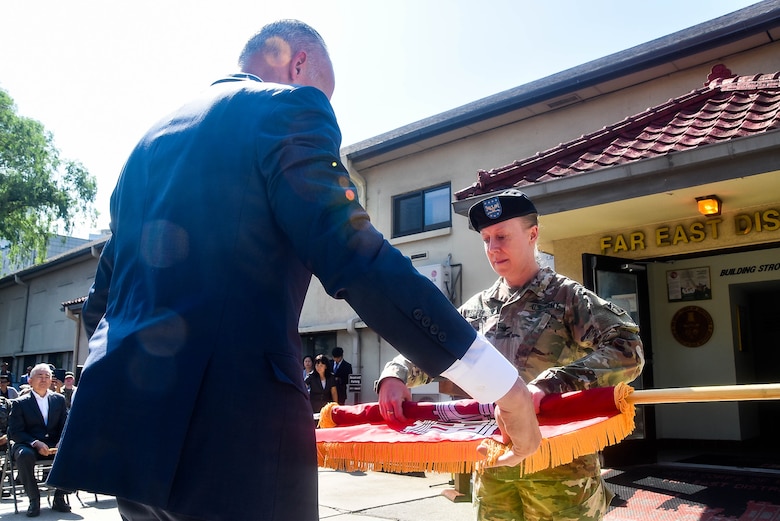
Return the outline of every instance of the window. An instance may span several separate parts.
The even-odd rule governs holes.
[[[311,355],[313,358],[320,354],[324,354],[330,359],[332,358],[331,353],[333,348],[337,346],[337,336],[336,332],[325,332],[327,333],[322,333],[302,335],[303,355]]]
[[[450,184],[445,184],[393,197],[393,237],[399,237],[447,227],[451,226],[451,205]]]

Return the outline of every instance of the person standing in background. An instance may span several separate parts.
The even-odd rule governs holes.
[[[332,350],[333,362],[333,373],[335,378],[338,397],[338,404],[343,406],[346,402],[347,392],[347,384],[350,376],[353,372],[352,365],[343,358],[344,352],[342,347],[336,347]]]
[[[75,376],[73,372],[69,371],[65,373],[63,385],[59,392],[65,396],[68,409],[70,409],[72,402],[73,397],[77,389],[77,388],[74,384],[75,380]]]
[[[314,372],[307,377],[306,384],[310,391],[310,400],[313,413],[319,413],[324,406],[330,402],[336,402],[338,398],[335,378],[330,367],[330,362],[326,356],[321,354],[316,357],[314,363]]]
[[[313,372],[314,368],[313,357],[310,355],[305,355],[302,360],[303,369],[302,374],[304,380]]]

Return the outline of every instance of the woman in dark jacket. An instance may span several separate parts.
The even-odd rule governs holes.
[[[314,372],[309,375],[306,379],[306,384],[310,391],[310,400],[313,412],[318,413],[329,402],[337,402],[337,393],[335,377],[333,376],[329,359],[324,355],[321,354],[316,356],[314,363]]]

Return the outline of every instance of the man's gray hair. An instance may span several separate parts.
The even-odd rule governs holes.
[[[301,50],[321,49],[327,53],[327,46],[320,34],[310,26],[298,20],[287,19],[277,21],[266,25],[247,42],[239,57],[238,64],[242,69],[247,66],[253,55],[260,51],[276,55],[281,51],[278,45],[278,40],[282,40],[288,44],[293,54]]]
[[[53,376],[53,372],[50,367],[49,364],[45,363],[39,363],[33,367],[29,374],[32,376],[35,373],[42,371],[48,372],[50,376]]]

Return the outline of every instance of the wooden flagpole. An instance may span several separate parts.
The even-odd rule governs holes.
[[[780,400],[780,382],[770,384],[752,384],[672,388],[666,388],[635,390],[625,398],[627,402],[634,405],[649,404],[684,403],[722,401]]]

